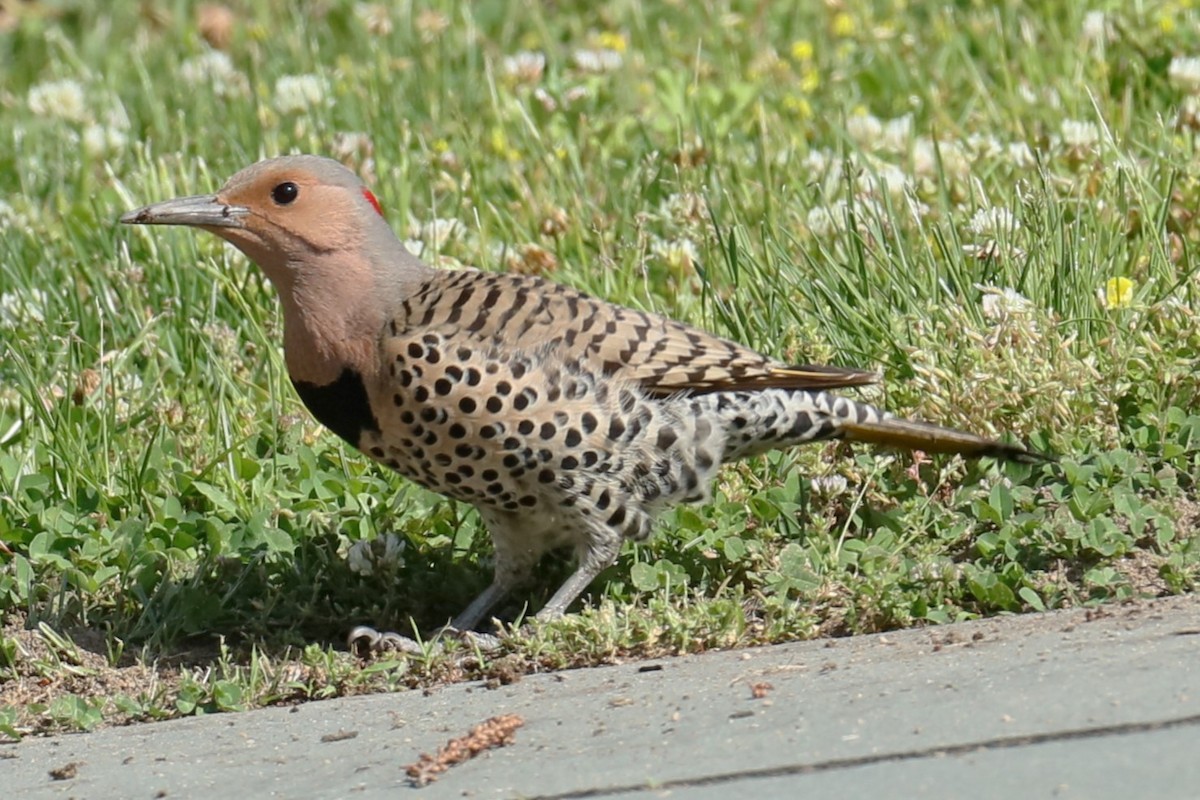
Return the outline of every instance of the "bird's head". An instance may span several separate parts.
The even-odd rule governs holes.
[[[233,175],[215,194],[183,197],[157,203],[125,213],[120,220],[124,224],[179,225],[202,228],[232,243],[262,268],[281,291],[287,292],[295,282],[325,278],[336,281],[355,280],[354,270],[372,268],[385,273],[419,265],[405,251],[385,221],[378,200],[355,174],[332,159],[303,155],[269,159],[250,166]],[[322,264],[342,270],[342,274],[323,275]]]
[[[121,223],[145,225],[178,225],[202,228],[232,243],[258,265],[277,288],[282,302],[285,326],[285,350],[292,379],[322,383],[336,378],[347,365],[366,375],[375,364],[373,358],[376,336],[404,299],[433,272],[402,245],[384,219],[378,201],[355,174],[333,160],[312,156],[287,156],[259,162],[235,174],[215,194],[183,197],[157,203],[123,214]]]

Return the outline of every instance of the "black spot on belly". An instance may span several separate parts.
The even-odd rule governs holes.
[[[345,368],[337,380],[323,386],[317,386],[311,382],[293,381],[293,385],[305,405],[317,420],[349,443],[357,447],[364,430],[379,432],[379,424],[371,409],[361,374],[349,368]]]

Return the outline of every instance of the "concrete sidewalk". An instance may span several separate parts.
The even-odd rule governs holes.
[[[417,692],[310,703],[303,706],[180,720],[0,746],[0,794],[5,797],[172,798],[225,796],[310,798],[359,797],[672,797],[683,798],[774,797],[1065,798],[1200,798],[1200,597],[1191,596],[1094,609],[1007,618],[874,636],[771,647],[536,676],[493,691],[473,683]],[[451,769],[430,787],[410,788],[403,767],[488,718],[509,712],[525,717],[514,743]],[[75,778],[54,781],[48,772],[74,763]]]

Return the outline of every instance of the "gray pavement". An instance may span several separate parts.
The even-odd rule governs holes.
[[[0,797],[272,797],[307,798],[419,796],[423,797],[822,798],[1200,798],[1200,597],[1191,596],[1108,607],[983,621],[875,636],[811,642],[533,676],[495,690],[469,683],[434,690],[316,702],[301,706],[178,720],[0,746]],[[403,767],[490,717],[508,712],[525,717],[513,743],[451,769],[430,787],[411,788]],[[53,781],[49,771],[75,763],[75,778]],[[756,700],[750,687],[764,682],[772,687]],[[355,737],[323,742],[321,737],[351,733]]]

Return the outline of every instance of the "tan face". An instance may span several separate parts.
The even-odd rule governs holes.
[[[125,214],[120,221],[129,224],[183,225],[202,228],[224,238],[242,250],[277,283],[291,283],[296,265],[330,255],[360,249],[369,225],[380,225],[378,202],[353,174],[330,160],[296,157],[260,162],[234,175],[216,194],[186,197],[160,202]]]
[[[286,156],[257,163],[235,174],[216,194],[180,198],[153,204],[121,216],[125,224],[178,225],[202,228],[234,244],[264,271],[279,293],[284,319],[284,346],[289,372],[294,379],[320,385],[336,379],[348,367],[367,377],[378,368],[375,351],[378,335],[407,286],[419,282],[430,270],[405,251],[381,215],[378,203],[354,173],[332,160],[311,156]]]
[[[245,241],[291,250],[302,244],[310,252],[317,254],[357,247],[362,239],[363,188],[358,187],[359,197],[351,187],[329,184],[310,171],[282,166],[247,175],[245,171],[234,176],[216,195],[216,202],[226,207],[246,209],[236,233],[227,228],[213,230],[239,246]]]

